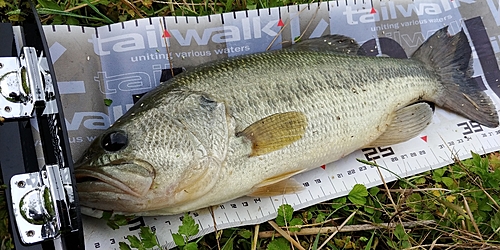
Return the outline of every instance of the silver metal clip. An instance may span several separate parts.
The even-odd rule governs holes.
[[[26,244],[31,244],[58,237],[61,232],[68,231],[78,230],[76,219],[72,215],[75,211],[76,207],[71,183],[70,172],[68,168],[61,168],[57,165],[47,165],[43,171],[23,174],[13,176],[10,181],[13,209],[21,239]]]
[[[0,57],[0,117],[7,118],[11,118],[32,117],[35,107],[44,109],[44,113],[53,113],[57,112],[57,107],[55,104],[55,97],[54,88],[46,59],[42,54],[38,56],[34,47],[24,47],[20,57]]]

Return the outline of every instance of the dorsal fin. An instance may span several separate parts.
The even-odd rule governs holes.
[[[353,38],[341,35],[336,34],[334,35],[326,35],[318,38],[314,38],[302,41],[299,42],[290,46],[287,50],[305,51],[328,52],[332,53],[336,53],[348,55],[365,55],[364,51]]]

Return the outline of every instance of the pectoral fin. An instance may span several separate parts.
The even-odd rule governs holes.
[[[302,138],[305,133],[307,125],[307,118],[302,112],[288,112],[286,113],[281,113],[272,115],[264,118],[250,125],[241,132],[237,133],[237,136],[246,136],[252,143],[252,151],[250,156],[257,156],[269,153],[280,149]]]
[[[247,196],[258,197],[271,196],[295,193],[303,189],[302,185],[293,179],[289,178],[299,173],[305,171],[303,170],[296,171],[290,172],[264,180],[264,181],[254,186],[252,193]]]
[[[392,121],[385,132],[373,142],[368,145],[368,147],[374,147],[392,145],[406,141],[415,137],[429,125],[432,119],[433,113],[432,107],[429,104],[421,102],[423,103],[417,103],[403,108],[397,111]]]

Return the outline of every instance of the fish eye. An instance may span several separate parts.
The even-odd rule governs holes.
[[[119,130],[117,131],[112,131],[104,135],[101,140],[101,144],[102,148],[106,150],[106,151],[115,152],[120,150],[124,148],[128,145],[128,139],[127,134],[123,131]]]

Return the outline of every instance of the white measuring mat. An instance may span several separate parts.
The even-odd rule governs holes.
[[[442,27],[449,26],[449,33],[454,34],[464,28],[473,48],[474,78],[493,99],[498,110],[500,106],[500,70],[498,66],[500,55],[500,6],[493,0],[479,1],[436,0],[420,1],[372,1],[328,1],[316,4],[247,11],[200,17],[161,17],[125,22],[97,28],[69,26],[44,26],[53,57],[63,103],[73,156],[76,160],[95,137],[132,106],[135,95],[146,92],[159,84],[163,68],[191,67],[207,61],[279,48],[300,36],[302,40],[329,34],[340,34],[352,37],[370,54],[403,58],[411,55],[426,38]],[[215,220],[218,229],[260,223],[275,217],[277,208],[285,202],[298,209],[348,194],[356,182],[371,187],[382,184],[378,169],[357,162],[356,158],[374,161],[391,171],[381,170],[384,180],[389,181],[413,175],[444,166],[453,161],[453,155],[457,155],[462,159],[470,157],[470,151],[482,154],[500,149],[500,128],[491,129],[436,108],[432,124],[417,137],[407,142],[389,147],[369,148],[358,151],[338,161],[293,177],[306,188],[300,193],[275,197],[255,198],[244,197],[217,206],[214,210]],[[181,215],[137,218],[131,225],[115,230],[110,229],[103,220],[84,217],[84,228],[86,249],[118,249],[118,244],[126,235],[138,234],[140,225],[146,225],[157,231],[159,243],[170,248],[174,246],[171,235],[181,223]],[[214,231],[214,221],[209,212],[205,209],[189,213],[201,227],[200,235]],[[103,99],[110,99],[114,102],[108,107],[104,105]],[[169,55],[165,46],[167,41]]]

